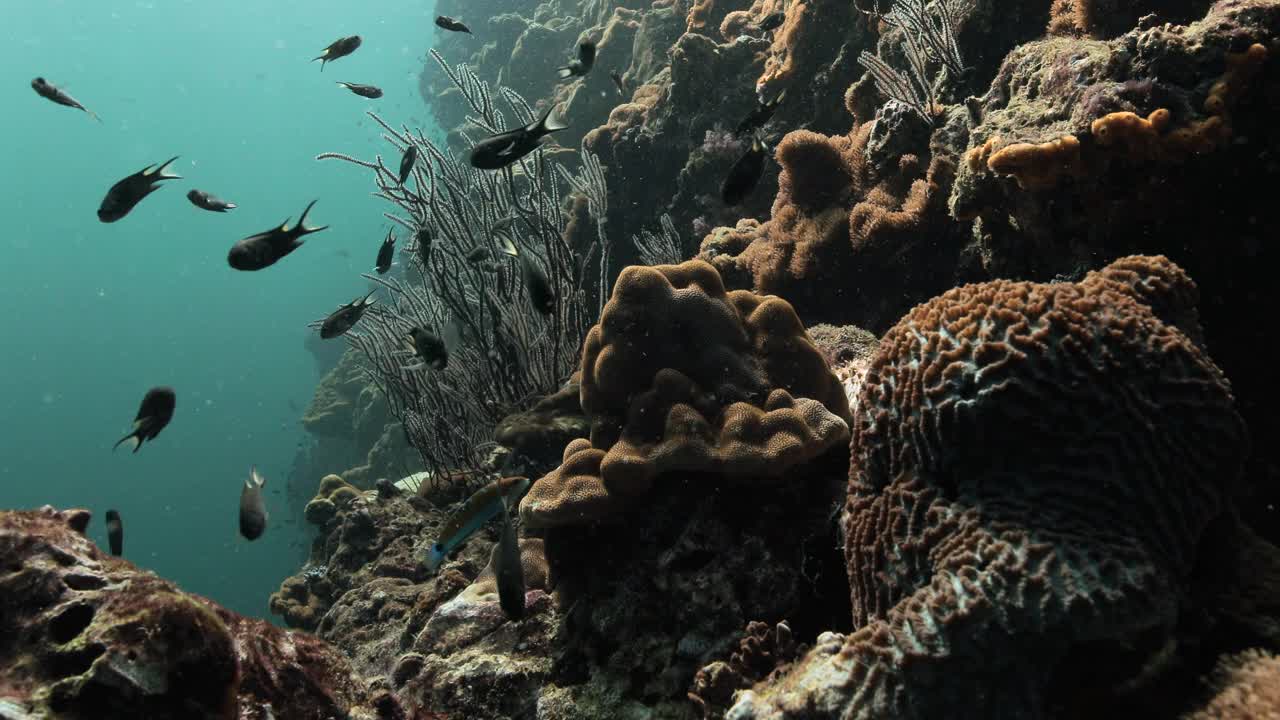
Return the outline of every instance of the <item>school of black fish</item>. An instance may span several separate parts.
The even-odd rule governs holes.
[[[524,583],[513,508],[529,481],[508,478],[480,491],[459,512],[467,515],[467,522],[450,522],[464,529],[451,531],[447,545],[438,540],[425,564],[433,570],[480,525],[501,514],[501,532],[491,555],[492,569],[498,581],[501,608],[510,620],[519,620],[524,615]],[[484,170],[503,170],[537,150],[551,134],[569,127],[556,105],[551,105],[534,121],[525,126],[492,135],[474,144],[467,159],[472,167]],[[306,220],[317,200],[309,202],[294,225],[289,218],[277,226],[247,236],[232,245],[226,258],[231,269],[249,272],[267,269],[303,246],[305,236],[325,230],[328,226],[308,226]],[[738,135],[751,135],[753,141],[727,174],[721,189],[722,200],[729,207],[743,202],[757,186],[766,164],[768,149],[760,132],[784,98],[780,96],[770,101],[763,101],[735,128]],[[183,178],[166,170],[179,158],[175,156],[159,164],[153,163],[113,184],[96,212],[101,223],[113,223],[124,219],[165,182]],[[112,447],[127,443],[136,454],[144,443],[153,442],[172,420],[176,405],[175,389],[161,385],[146,391],[129,432]],[[558,303],[556,289],[543,270],[508,237],[503,236],[501,249],[516,262],[532,308],[544,315],[554,314]],[[399,352],[412,358],[406,371],[443,371],[449,363],[449,344],[430,328],[413,327],[404,335],[405,347]],[[239,531],[246,540],[257,540],[267,530],[268,514],[262,491],[266,481],[253,466],[242,486],[239,503]],[[340,337],[355,327],[375,302],[374,291],[339,307],[323,319],[309,324],[324,340]],[[579,40],[572,59],[556,73],[561,80],[588,75],[596,64],[597,46],[592,38]],[[36,94],[58,105],[80,110],[101,123],[100,117],[62,89],[39,76],[30,83]],[[333,41],[312,60],[325,65],[354,54],[364,44],[360,35],[349,35]],[[186,195],[193,207],[224,214],[238,206],[204,190],[192,189]],[[118,556],[123,553],[123,522],[117,509],[105,512],[110,552]],[[393,268],[396,238],[390,230],[377,251],[374,270],[381,276]],[[415,177],[419,150],[411,143],[401,158],[397,180],[402,187]],[[417,257],[425,268],[431,261],[433,236],[429,227],[416,230]],[[384,90],[372,84],[340,81],[336,84],[363,98],[380,99]],[[434,24],[445,31],[474,35],[471,29],[458,19],[438,15]],[[479,246],[466,255],[468,261],[492,267],[495,259],[487,247]],[[781,26],[785,18],[780,12],[761,19],[757,27],[765,33]],[[628,91],[617,70],[608,74],[621,97]],[[491,231],[509,233],[514,217],[497,222]],[[458,334],[457,328],[446,328],[445,337]],[[484,510],[471,519],[473,505]]]

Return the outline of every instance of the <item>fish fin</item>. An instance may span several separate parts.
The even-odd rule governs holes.
[[[256,488],[261,488],[265,486],[265,478],[260,475],[257,470],[255,465],[251,465],[251,479]]]
[[[117,441],[113,447],[113,451],[122,444],[128,441],[132,443],[132,451],[136,454],[142,443],[141,438],[137,435],[136,430]]]
[[[548,109],[547,111],[532,128],[532,131],[536,132],[541,135],[565,129],[569,127],[567,122],[559,111],[560,106],[557,104]]]
[[[561,79],[570,78],[573,74],[573,69],[569,66],[565,66],[557,69],[557,76]]]
[[[518,143],[514,140],[511,142],[496,153],[499,156],[506,156],[511,154],[515,149]]]
[[[94,112],[87,109],[83,110],[99,123],[103,123],[102,118]]]
[[[150,165],[143,173],[147,175],[155,175],[155,180],[176,179],[181,179],[181,175],[167,174],[165,171],[171,164],[179,158],[179,156],[174,156],[153,169]]]
[[[307,227],[306,220],[308,214],[318,199],[311,201],[306,207],[300,218],[299,222],[296,228],[301,235],[317,232],[327,229],[330,226]]]
[[[376,299],[372,300],[370,298],[377,292],[376,288],[370,291],[365,297],[362,302],[362,304],[367,305],[371,305],[376,303]]]
[[[501,239],[503,252],[513,257],[519,257],[520,255],[518,248],[510,238],[504,236]]]
[[[220,211],[224,212],[230,209],[234,209],[238,207],[237,204],[233,203],[226,203],[224,208]]]

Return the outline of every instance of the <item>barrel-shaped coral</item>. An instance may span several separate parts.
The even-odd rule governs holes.
[[[589,332],[582,354],[581,405],[592,421],[591,439],[571,442],[560,467],[536,483],[522,504],[522,517],[533,526],[594,520],[621,507],[616,495],[635,497],[648,491],[657,476],[674,471],[714,473],[733,478],[771,478],[843,444],[848,436],[849,408],[838,381],[808,337],[792,307],[779,298],[742,291],[726,292],[717,271],[705,262],[691,261],[678,265],[628,268],[621,273],[599,323]]]

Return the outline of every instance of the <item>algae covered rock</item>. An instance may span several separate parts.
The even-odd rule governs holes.
[[[266,718],[269,712],[278,717],[379,717],[368,702],[364,683],[340,652],[314,636],[281,630],[265,622],[239,616],[210,601],[184,593],[174,585],[100,550],[83,533],[91,516],[84,510],[57,511],[47,506],[39,511],[0,511],[0,627],[0,709],[16,708],[30,717],[55,717],[67,720],[111,720],[117,718]],[[400,705],[393,696],[385,707],[393,713]]]

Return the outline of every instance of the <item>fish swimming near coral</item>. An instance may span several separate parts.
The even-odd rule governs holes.
[[[430,262],[433,240],[431,229],[427,226],[423,225],[416,230],[415,234],[416,250],[418,258],[424,269],[428,267]]]
[[[556,294],[549,279],[543,270],[525,253],[521,253],[514,243],[503,237],[504,253],[516,258],[520,265],[522,280],[529,294],[530,300],[534,308],[543,315],[550,315],[555,311],[556,303]]]
[[[303,236],[327,229],[328,226],[312,227],[306,226],[306,217],[316,202],[314,199],[306,206],[297,226],[290,226],[288,219],[278,227],[252,235],[237,242],[229,251],[228,262],[232,268],[244,271],[256,271],[271,266],[304,244]]]
[[[784,24],[786,16],[784,12],[775,12],[766,16],[757,24],[757,28],[762,32],[768,32],[778,28]]]
[[[768,148],[759,138],[755,138],[751,146],[733,165],[722,185],[721,192],[722,201],[728,206],[735,206],[743,202],[756,187],[763,173]]]
[[[735,130],[736,135],[745,135],[753,132],[763,127],[771,118],[784,99],[786,94],[785,90],[770,102],[760,102],[738,125]]]
[[[319,327],[319,334],[322,339],[331,339],[343,335],[358,323],[368,309],[375,301],[370,298],[376,290],[371,292],[363,298],[358,298],[347,304],[341,306],[322,321]]]
[[[567,65],[558,69],[557,74],[559,78],[564,79],[571,77],[580,77],[586,75],[592,68],[595,61],[597,49],[595,42],[589,39],[581,41],[578,45],[576,58]]]
[[[567,124],[558,112],[558,106],[552,106],[536,121],[524,127],[494,135],[481,141],[474,146],[470,154],[470,165],[480,169],[500,169],[510,165],[537,149],[545,137],[554,132],[568,128]]]
[[[451,17],[440,15],[435,20],[436,26],[448,31],[472,34],[470,29],[463,23]]]
[[[265,484],[265,480],[258,472],[255,467],[251,467],[250,477],[245,481],[240,498],[239,517],[239,526],[240,534],[248,540],[255,540],[262,535],[265,530],[268,518],[262,493],[262,489]]]
[[[82,111],[101,123],[101,118],[95,113],[87,108],[64,91],[48,82],[42,77],[37,77],[30,83],[33,90],[42,97],[60,105],[74,108]]]
[[[181,179],[181,176],[165,173],[166,168],[176,160],[176,155],[158,166],[153,164],[115,183],[109,190],[100,204],[97,214],[100,221],[106,223],[118,221],[127,215],[144,199],[159,188],[158,182],[173,179]]]
[[[435,571],[449,554],[460,546],[486,523],[510,506],[514,506],[523,496],[530,486],[529,478],[522,477],[509,477],[495,480],[474,493],[445,523],[436,541],[432,544],[424,561],[429,570]]]
[[[113,449],[129,441],[135,454],[143,443],[154,439],[171,421],[176,404],[176,394],[172,388],[163,386],[151,388],[144,396],[134,422],[132,431],[113,445]]]
[[[383,91],[378,87],[371,85],[338,81],[336,84],[346,88],[355,94],[366,98],[375,99],[383,97]]]
[[[361,46],[362,42],[361,36],[355,35],[341,38],[333,42],[311,61],[321,60],[322,64],[322,73],[327,63],[349,55],[356,51]]]
[[[419,326],[411,329],[406,337],[408,348],[403,352],[416,356],[417,362],[404,368],[410,370],[416,370],[428,368],[439,371],[447,367],[449,356],[448,350],[444,342],[436,335]]]
[[[502,496],[502,524],[498,543],[492,547],[490,559],[498,590],[500,607],[507,618],[512,621],[517,621],[523,618],[525,613],[525,596],[526,586],[516,528],[506,498]]]
[[[393,231],[389,230],[387,235],[380,247],[375,262],[375,271],[379,274],[385,274],[392,268],[396,239]]]
[[[123,527],[121,518],[118,512],[113,509],[108,509],[105,514],[105,519],[108,537],[110,551],[113,556],[121,556],[123,549]]]
[[[237,208],[236,204],[224,201],[207,192],[195,189],[191,189],[187,194],[187,197],[192,204],[199,208],[214,212],[218,212],[225,213],[227,210]]]
[[[418,151],[416,145],[409,144],[401,160],[398,178],[400,185],[404,185],[412,172],[418,156]]]
[[[610,72],[610,77],[614,84],[620,96],[626,96],[626,89],[624,81],[621,75],[615,70]]]

